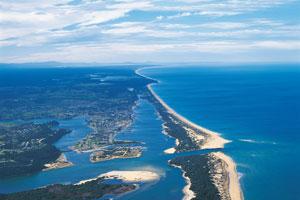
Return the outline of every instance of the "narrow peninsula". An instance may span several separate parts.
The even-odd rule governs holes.
[[[188,151],[204,149],[210,149],[223,148],[225,144],[230,142],[230,141],[222,138],[218,133],[211,131],[192,122],[188,120],[184,117],[179,114],[165,103],[153,90],[150,83],[146,86],[151,94],[149,97],[150,99],[155,105],[159,114],[164,122],[163,127],[165,133],[175,138],[176,138],[177,144],[172,150],[169,149],[165,151],[166,153]]]
[[[190,156],[182,156],[176,157],[169,161],[170,165],[181,169],[187,184],[183,189],[184,196],[184,200],[209,199],[232,200],[243,200],[243,195],[240,186],[234,161],[228,156],[220,152],[214,152],[214,153],[194,155]],[[224,145],[232,141],[230,141],[223,138],[217,133],[195,124],[179,114],[168,105],[156,94],[152,88],[152,84],[156,84],[159,82],[152,79],[154,82],[147,85],[148,92],[147,99],[154,104],[158,114],[163,121],[162,127],[164,133],[176,139],[176,146],[165,150],[165,154],[170,154],[191,151],[209,149],[213,150],[224,148]],[[138,68],[135,73],[145,78],[149,78],[140,73]]]

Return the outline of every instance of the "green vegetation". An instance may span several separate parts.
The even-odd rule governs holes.
[[[21,192],[10,194],[4,195],[0,195],[0,200],[21,200],[19,199],[26,200],[92,200],[97,199],[102,197],[106,194],[110,194],[117,195],[127,192],[135,190],[137,186],[130,184],[112,184],[114,185],[104,183],[102,178],[98,178],[97,180],[90,181],[83,184],[77,185],[65,185],[59,184],[48,186],[44,188],[41,188],[29,191]]]
[[[130,147],[123,146],[119,147],[116,147],[111,149],[105,149],[93,152],[90,156],[90,161],[93,162],[97,162],[114,159],[119,158],[135,158],[141,156],[142,152],[142,147],[140,146],[136,147]]]
[[[205,155],[197,155],[178,157],[175,158],[170,161],[169,164],[177,166],[181,166],[182,170],[186,172],[185,176],[189,177],[191,182],[191,188],[190,188],[196,195],[195,194],[196,197],[192,199],[194,200],[206,199],[213,200],[218,200],[222,199],[219,193],[217,188],[214,184],[210,172],[213,166],[210,165],[210,161],[211,159],[208,153]]]
[[[0,126],[0,177],[16,176],[17,175],[32,173],[43,169],[46,163],[52,162],[58,158],[61,152],[52,145],[52,144],[62,137],[64,135],[71,131],[64,129],[57,129],[58,123],[59,122],[53,121],[46,123],[42,124],[26,123],[15,125],[10,124],[8,127],[4,125]]]
[[[146,89],[146,85],[154,81],[145,78],[134,73],[133,69],[100,68],[70,69],[27,69],[14,72],[13,76],[2,74],[3,78],[8,77],[14,81],[0,80],[0,177],[13,176],[35,172],[44,169],[44,164],[53,162],[62,154],[52,144],[70,131],[58,128],[58,122],[54,121],[42,124],[27,123],[17,124],[15,120],[54,119],[68,119],[80,116],[84,116],[92,130],[86,137],[70,148],[78,152],[86,151],[92,152],[89,159],[93,162],[118,158],[128,158],[140,156],[142,152],[141,144],[135,141],[115,141],[116,134],[130,126],[133,120],[133,110],[139,98],[144,98],[153,103],[165,124],[167,133],[180,141],[175,150],[179,152],[197,150],[201,145],[189,137],[185,128],[190,128],[197,133],[202,134],[188,126],[167,111],[157,99]],[[87,200],[99,198],[106,194],[118,195],[136,189],[137,185],[123,184],[107,184],[102,178],[78,185],[65,185],[57,184],[33,190],[4,195],[0,195],[1,200],[13,200],[18,199],[29,200],[61,200]],[[217,189],[210,175],[211,169],[215,169],[208,155],[197,155],[193,156],[177,157],[170,161],[171,165],[179,166],[186,172],[186,176],[190,178],[192,184],[191,188],[196,194],[196,199],[207,199],[216,200],[221,199]]]
[[[87,136],[71,148],[78,152],[87,151],[91,152],[100,148],[107,147],[113,148],[118,145],[122,146],[125,141],[115,141],[115,135],[126,128],[130,126],[133,120],[133,110],[140,95],[143,95],[146,91],[146,85],[152,81],[135,74],[132,69],[124,68],[82,68],[78,69],[72,68],[66,69],[14,69],[1,71],[0,92],[0,176],[12,176],[34,172],[38,171],[44,168],[44,164],[55,161],[59,156],[62,153],[52,145],[56,141],[68,131],[64,130],[53,130],[47,125],[23,124],[16,126],[13,121],[20,120],[51,119],[68,119],[80,116],[84,116],[92,130]]]
[[[149,92],[146,98],[151,102],[153,103],[162,119],[166,128],[164,129],[168,135],[169,135],[177,139],[178,139],[179,143],[175,148],[177,152],[182,152],[186,151],[199,150],[203,141],[197,142],[194,141],[187,133],[187,132],[184,127],[187,127],[194,131],[194,132],[198,134],[203,135],[203,133],[198,130],[194,128],[189,126],[180,120],[179,120],[171,114],[166,109],[153,95]]]

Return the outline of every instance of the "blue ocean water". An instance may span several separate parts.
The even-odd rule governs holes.
[[[300,155],[300,69],[299,65],[253,66],[197,67],[184,67],[146,68],[140,71],[143,75],[159,80],[159,84],[152,87],[161,97],[168,104],[179,113],[196,123],[210,129],[221,133],[224,138],[232,140],[230,144],[226,145],[223,151],[234,159],[237,164],[238,171],[241,176],[240,180],[245,199],[260,200],[270,199],[275,200],[292,200],[299,199],[300,195],[299,185]]]
[[[284,199],[291,200],[298,199],[300,193],[298,186],[300,160],[299,155],[300,149],[299,145],[300,139],[300,66],[262,66],[222,67],[180,67],[143,69],[141,73],[150,77],[157,79],[161,82],[154,86],[154,90],[175,110],[192,121],[203,126],[221,133],[224,137],[233,141],[225,147],[224,152],[229,155],[236,161],[241,178],[241,183],[246,199]],[[132,127],[118,135],[118,139],[136,140],[144,142],[145,150],[141,158],[133,159],[120,159],[93,164],[88,161],[88,154],[80,154],[70,151],[66,152],[66,157],[76,165],[68,168],[42,172],[27,176],[0,180],[0,193],[14,192],[31,189],[55,183],[75,183],[85,179],[94,178],[100,174],[113,170],[126,170],[145,169],[154,170],[161,174],[162,178],[158,183],[145,187],[138,191],[122,197],[121,199],[180,199],[184,196],[181,191],[185,184],[179,169],[168,166],[167,161],[175,156],[163,154],[163,150],[174,146],[174,139],[167,137],[161,133],[161,125],[162,121],[158,118],[152,105],[142,99],[135,112],[135,120]],[[72,133],[65,136],[55,144],[63,151],[90,132],[83,117],[79,117],[71,120],[60,121],[62,127],[74,129]],[[89,73],[89,69],[67,69],[52,69],[42,72],[38,70],[23,70],[19,75],[26,73],[30,74],[30,78],[26,79],[31,85],[43,83],[47,84],[47,80],[52,74],[59,75],[63,77],[70,73]],[[6,75],[0,78],[0,85],[14,84],[23,84],[20,77],[16,76],[16,71],[9,69],[3,69]],[[46,121],[51,119],[40,119],[37,121]],[[193,153],[205,153],[205,150]]]

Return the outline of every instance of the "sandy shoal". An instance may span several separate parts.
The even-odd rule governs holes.
[[[160,179],[160,177],[157,173],[150,171],[109,171],[111,172],[104,173],[100,175],[96,178],[85,180],[80,181],[77,185],[86,183],[87,182],[95,180],[98,178],[112,179],[116,179],[121,180],[124,182],[130,183],[133,182],[152,182]]]
[[[160,176],[157,173],[149,171],[111,171],[107,173],[105,173],[100,175],[100,177],[104,177],[108,179],[113,179],[113,178],[121,180],[125,182],[151,182],[157,180],[159,180]]]
[[[164,151],[165,154],[172,154],[176,152],[176,150],[173,146],[172,148],[169,148],[165,150]]]

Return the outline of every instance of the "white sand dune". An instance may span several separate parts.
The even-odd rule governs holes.
[[[117,179],[121,180],[125,182],[150,182],[155,181],[160,179],[160,177],[157,173],[149,171],[110,171],[110,172],[102,174],[98,177],[103,177],[107,179]]]
[[[160,177],[157,173],[150,171],[109,171],[111,172],[104,173],[95,178],[84,180],[81,181],[76,184],[77,185],[83,184],[87,182],[95,180],[99,178],[112,179],[116,179],[121,180],[124,182],[130,183],[139,182],[151,182],[156,181],[160,179]]]

